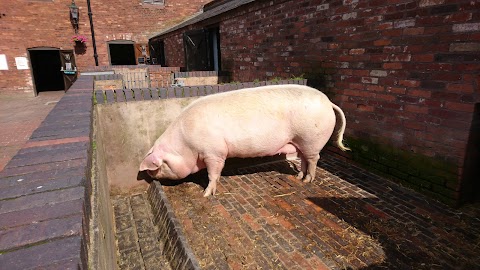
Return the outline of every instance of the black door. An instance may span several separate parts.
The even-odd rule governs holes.
[[[60,56],[60,51],[57,49],[29,49],[28,52],[29,52],[30,60],[35,87],[36,94],[43,91],[50,91],[65,90],[64,78],[61,69],[62,66]]]
[[[185,32],[183,37],[184,41],[185,57],[186,71],[210,71],[214,69],[213,64],[211,57],[211,53],[209,41],[209,35],[208,31],[204,29],[194,30]]]
[[[122,44],[111,43],[109,46],[110,57],[111,65],[136,65],[135,52],[134,48],[134,44]]]
[[[151,63],[151,64],[156,65],[166,66],[165,48],[164,41],[162,40],[151,40],[149,44],[150,49]]]
[[[194,30],[184,33],[184,42],[186,66],[187,71],[218,71],[221,69],[220,52],[220,42],[219,27],[211,27],[206,29]]]

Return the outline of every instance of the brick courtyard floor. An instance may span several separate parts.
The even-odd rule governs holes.
[[[187,182],[164,187],[177,217],[183,226],[186,236],[203,269],[404,269],[480,269],[480,223],[478,205],[472,205],[456,210],[431,200],[353,165],[345,163],[325,154],[319,163],[316,180],[313,184],[305,184],[290,176],[299,164],[283,162],[227,171],[222,176],[216,197],[202,198],[202,185],[196,183],[207,177],[201,173],[191,177]]]
[[[32,133],[42,122],[55,105],[65,93],[62,91],[52,91],[48,92],[41,92],[37,97],[33,97],[32,94],[0,94],[0,172],[5,166],[24,144],[28,140]]]

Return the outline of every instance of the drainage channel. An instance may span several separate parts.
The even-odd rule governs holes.
[[[117,264],[120,269],[163,269],[168,270],[172,269],[163,253],[163,246],[160,241],[158,229],[153,222],[153,215],[150,204],[147,198],[147,193],[125,196],[116,196],[111,198],[114,210],[114,216],[116,232],[115,236],[117,248]]]
[[[111,199],[114,211],[115,231],[115,235],[117,251],[117,264],[120,269],[163,269],[167,270],[174,269],[200,269],[199,265],[183,234],[181,226],[175,217],[173,210],[159,182],[155,181],[150,184],[149,189],[142,193],[126,196],[113,196]]]

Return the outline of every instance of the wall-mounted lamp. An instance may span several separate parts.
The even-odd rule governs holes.
[[[79,9],[76,5],[74,1],[75,0],[72,0],[72,2],[70,6],[69,5],[70,13],[70,19],[73,26],[75,30],[75,34],[76,33],[78,32],[79,14]]]

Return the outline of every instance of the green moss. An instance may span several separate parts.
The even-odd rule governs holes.
[[[279,77],[275,77],[271,79],[268,81],[275,82],[273,83],[281,81],[283,79]]]
[[[293,80],[301,80],[305,79],[305,74],[302,74],[298,76],[292,76],[291,80],[292,79]]]
[[[346,138],[347,145],[352,149],[352,156],[355,161],[364,166],[382,175],[392,179],[404,185],[421,192],[429,196],[451,205],[456,203],[457,192],[449,187],[458,181],[456,173],[457,166],[445,160],[425,156],[407,151],[401,150],[391,146],[379,144],[368,140]]]

